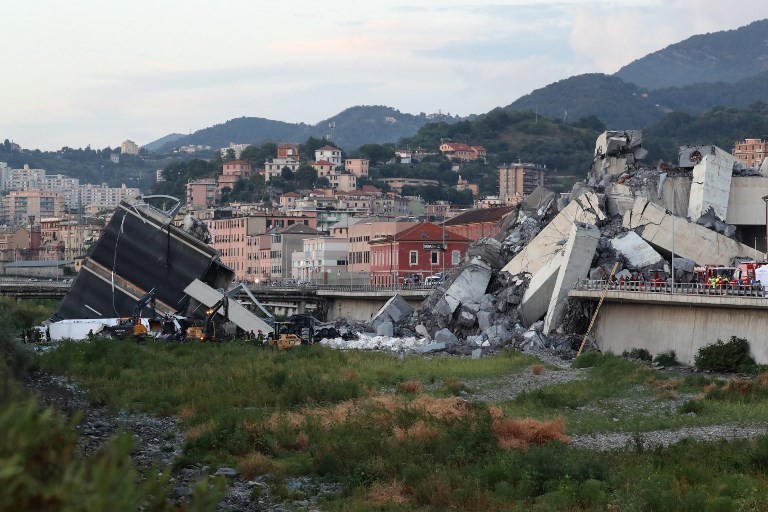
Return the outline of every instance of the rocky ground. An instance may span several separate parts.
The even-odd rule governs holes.
[[[107,408],[91,404],[83,391],[64,377],[37,371],[29,376],[25,387],[37,393],[44,404],[62,410],[67,416],[82,415],[78,427],[81,449],[88,454],[120,429],[133,433],[136,445],[132,457],[137,468],[144,470],[157,466],[169,468],[181,453],[184,437],[178,421],[174,418],[122,412],[113,415]],[[181,503],[189,499],[193,484],[203,476],[220,475],[226,477],[228,484],[226,495],[218,510],[263,511],[319,510],[318,503],[322,496],[338,492],[337,486],[304,477],[287,479],[284,494],[294,494],[296,499],[284,501],[272,495],[269,474],[250,481],[243,480],[234,468],[216,468],[200,465],[178,469],[173,472],[170,500]],[[767,434],[767,424],[743,425],[724,424],[647,432],[640,434],[616,432],[572,436],[572,446],[597,450],[638,450],[669,445],[686,438],[707,440],[746,438]],[[546,368],[539,376],[527,370],[510,377],[468,380],[464,383],[471,392],[464,395],[467,400],[491,402],[513,399],[523,392],[585,378],[587,370],[571,368],[570,360],[543,350],[532,352],[545,363]],[[635,398],[601,402],[587,407],[610,414],[624,411],[635,414],[640,410],[647,415],[667,414],[691,396],[682,395],[671,401],[658,400],[638,392]]]

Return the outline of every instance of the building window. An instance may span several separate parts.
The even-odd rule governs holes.
[[[460,261],[461,254],[459,250],[455,250],[453,251],[452,252],[452,265],[458,265]]]
[[[417,265],[418,263],[418,252],[414,250],[413,250],[409,252],[409,261],[410,265]]]
[[[431,262],[434,266],[435,265],[439,263],[439,253],[436,251],[432,251],[431,254]]]

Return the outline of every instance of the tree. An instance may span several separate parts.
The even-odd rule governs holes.
[[[241,154],[240,159],[245,161],[252,165],[262,167],[265,162],[277,157],[277,144],[269,142],[263,144],[260,146],[249,146],[245,148]]]
[[[299,188],[304,189],[312,188],[315,184],[318,178],[317,172],[314,168],[307,164],[301,164],[297,170],[295,174],[295,179]]]
[[[286,182],[294,180],[295,176],[294,177],[294,172],[287,166],[286,166],[282,168],[281,173],[281,178]]]
[[[223,157],[223,161],[227,162],[236,160],[236,154],[234,148],[228,148],[225,153],[225,156]]]
[[[320,148],[329,145],[333,146],[334,145],[331,141],[324,139],[310,136],[305,143],[300,145],[299,149],[299,153],[306,158],[310,159],[314,159],[315,151]]]
[[[395,156],[395,152],[393,148],[377,144],[364,144],[357,150],[369,160],[371,165],[375,165],[389,161]]]

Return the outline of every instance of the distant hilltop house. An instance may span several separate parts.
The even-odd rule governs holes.
[[[439,148],[442,153],[447,157],[453,159],[457,159],[463,161],[474,161],[480,159],[485,159],[487,155],[487,150],[481,146],[470,146],[466,144],[460,143],[447,142],[441,144]]]
[[[139,153],[139,148],[137,144],[131,140],[126,140],[120,144],[121,154],[138,155]]]

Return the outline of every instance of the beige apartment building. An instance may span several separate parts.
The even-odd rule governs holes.
[[[35,189],[20,191],[12,191],[6,198],[7,204],[6,219],[11,226],[23,226],[29,224],[30,217],[39,222],[41,218],[50,217],[62,217],[65,213],[65,205],[63,196],[60,192]]]
[[[358,159],[345,159],[344,166],[345,170],[358,177],[368,177],[369,173],[369,169],[370,161],[367,159],[356,158]]]
[[[545,166],[529,163],[519,163],[499,165],[499,197],[502,202],[506,204],[514,204],[522,198],[532,193],[534,189],[540,186],[547,187],[547,170]]]

